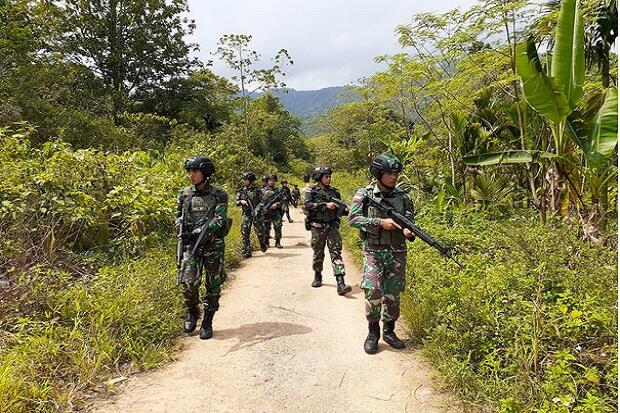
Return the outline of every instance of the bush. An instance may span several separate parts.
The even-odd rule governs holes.
[[[445,383],[473,408],[486,411],[577,412],[617,412],[617,258],[615,246],[599,247],[585,243],[580,239],[579,224],[551,218],[546,225],[541,225],[531,211],[517,209],[506,215],[495,210],[439,208],[418,204],[416,220],[421,227],[443,244],[457,246],[458,259],[465,265],[464,271],[419,240],[409,245],[407,273],[407,289],[402,296],[401,308],[406,327],[415,343],[423,346],[423,352],[439,370]],[[340,184],[343,197],[349,201],[357,188],[365,184],[365,179],[335,175],[334,181]],[[361,242],[356,231],[344,224],[342,230],[346,246],[352,251],[356,261],[361,262]]]
[[[112,154],[90,149],[75,150],[62,141],[48,142],[36,149],[29,144],[27,127],[16,131],[0,130],[0,273],[0,412],[63,411],[79,402],[83,391],[120,371],[152,367],[169,358],[173,338],[180,333],[181,296],[179,287],[175,287],[174,234],[173,226],[178,190],[188,184],[182,164],[187,153],[171,151],[165,153],[140,151]],[[235,224],[226,240],[226,267],[237,265],[241,260],[240,211],[231,201],[228,209]],[[219,157],[214,147],[210,149],[217,166],[224,165],[215,183],[230,191],[234,183],[221,180],[223,176],[239,177],[225,161],[239,159],[229,152]]]
[[[414,340],[425,345],[427,353],[462,397],[473,402],[486,402],[492,410],[515,411],[616,411],[617,353],[617,287],[616,254],[612,249],[588,245],[579,239],[578,226],[558,220],[542,226],[531,215],[506,217],[467,210],[450,210],[441,218],[428,209],[418,214],[419,224],[438,239],[459,247],[459,256],[466,268],[459,272],[452,263],[442,260],[435,250],[418,241],[410,248],[408,272],[409,289],[403,296],[403,312]]]

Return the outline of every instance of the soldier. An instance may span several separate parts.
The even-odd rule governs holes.
[[[261,200],[261,191],[254,183],[256,179],[256,175],[252,172],[245,172],[242,176],[244,187],[237,191],[235,205],[242,207],[242,222],[241,231],[243,244],[242,249],[242,257],[247,258],[252,256],[250,237],[252,224],[254,224],[254,228],[258,238],[261,234],[258,220],[255,220],[256,208],[259,204]]]
[[[286,180],[282,180],[281,185],[281,191],[283,192],[284,202],[282,203],[283,211],[286,215],[289,223],[292,223],[293,221],[290,216],[289,205],[292,204],[292,197],[290,189],[288,186],[288,181]]]
[[[303,208],[308,217],[311,234],[311,244],[313,251],[313,261],[314,279],[311,285],[316,288],[322,286],[322,271],[325,254],[324,250],[327,243],[331,259],[333,271],[337,282],[337,293],[342,296],[351,291],[351,287],[345,284],[344,280],[345,272],[342,256],[342,239],[339,232],[340,218],[337,213],[338,206],[331,201],[332,198],[341,199],[339,191],[330,185],[331,181],[332,170],[328,167],[316,167],[313,178],[318,183],[305,192]]]
[[[213,336],[212,323],[214,315],[218,309],[221,286],[225,280],[224,261],[225,244],[223,240],[231,226],[227,217],[228,197],[226,192],[210,184],[209,179],[216,170],[212,161],[202,156],[194,156],[185,161],[184,165],[192,185],[180,191],[178,198],[178,207],[176,225],[185,240],[181,278],[184,300],[188,310],[188,316],[184,323],[184,332],[189,333],[194,332],[199,316],[199,293],[202,272],[204,271],[206,293],[203,299],[204,313],[200,331],[200,339],[209,339]],[[202,231],[206,231],[202,241],[193,256],[191,253]]]
[[[292,191],[292,195],[293,205],[296,209],[297,207],[301,196],[299,188],[297,184],[294,184],[294,187]]]
[[[376,178],[377,182],[358,190],[352,202],[349,217],[349,224],[353,227],[359,229],[363,244],[364,271],[361,286],[365,292],[366,315],[369,332],[364,344],[364,350],[369,354],[377,353],[380,334],[378,320],[383,319],[383,340],[395,349],[405,349],[405,343],[398,338],[394,332],[395,324],[400,314],[400,295],[405,287],[405,277],[407,250],[406,239],[415,237],[413,233],[407,229],[401,229],[394,221],[363,201],[368,196],[386,204],[413,220],[413,205],[409,195],[396,187],[397,180],[402,169],[402,165],[398,159],[392,156],[382,154],[373,160],[370,167],[371,174]]]
[[[275,236],[275,247],[281,249],[282,247],[281,243],[282,233],[282,205],[284,201],[282,191],[274,187],[277,180],[277,174],[265,175],[266,179],[266,185],[262,189],[262,199],[257,210],[257,214],[260,218],[261,234],[260,240],[261,251],[265,252],[269,246],[270,233],[272,224],[273,224]]]

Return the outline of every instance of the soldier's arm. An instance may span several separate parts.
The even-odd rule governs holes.
[[[235,204],[237,206],[241,206],[241,202],[243,199],[242,194],[242,190],[238,190],[236,193]]]
[[[216,202],[213,218],[208,225],[208,232],[214,232],[226,225],[227,217],[228,200],[228,196],[226,192],[222,190],[219,190],[217,196],[217,204]]]
[[[177,219],[181,217],[182,213],[184,199],[183,192],[181,189],[177,197],[177,212],[176,217]]]
[[[414,208],[413,203],[410,196],[407,194],[405,194],[405,208],[404,215],[411,220],[414,221]]]
[[[354,228],[363,230],[368,232],[375,233],[379,231],[380,223],[380,218],[368,218],[363,215],[363,201],[367,192],[365,188],[361,188],[356,193],[351,203],[349,215],[349,225]]]
[[[326,207],[326,203],[318,203],[313,201],[312,193],[312,189],[309,188],[309,189],[305,191],[304,196],[304,202],[303,209],[307,211],[317,210],[320,211],[324,210]]]

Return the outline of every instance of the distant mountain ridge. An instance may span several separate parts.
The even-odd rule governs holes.
[[[314,90],[299,91],[294,89],[281,89],[270,92],[274,95],[279,98],[286,109],[291,113],[297,116],[303,121],[323,114],[327,112],[331,109],[340,105],[360,100],[360,96],[350,88],[343,86],[335,86]],[[254,97],[260,97],[259,93]]]

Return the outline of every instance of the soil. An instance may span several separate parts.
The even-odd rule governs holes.
[[[367,325],[364,315],[364,295],[358,286],[360,271],[345,250],[346,282],[354,287],[346,297],[338,296],[328,256],[325,261],[324,282],[322,288],[312,288],[312,251],[309,245],[309,233],[303,228],[303,216],[298,208],[291,210],[294,223],[284,225],[283,249],[270,248],[266,253],[257,252],[230,275],[214,320],[214,337],[204,341],[195,334],[181,339],[181,349],[175,361],[157,370],[132,376],[117,387],[118,394],[96,402],[89,410],[96,413],[216,412],[461,412],[453,396],[437,389],[433,371],[421,358],[415,349],[394,350],[381,340],[378,354],[368,355],[362,350],[367,331]]]

